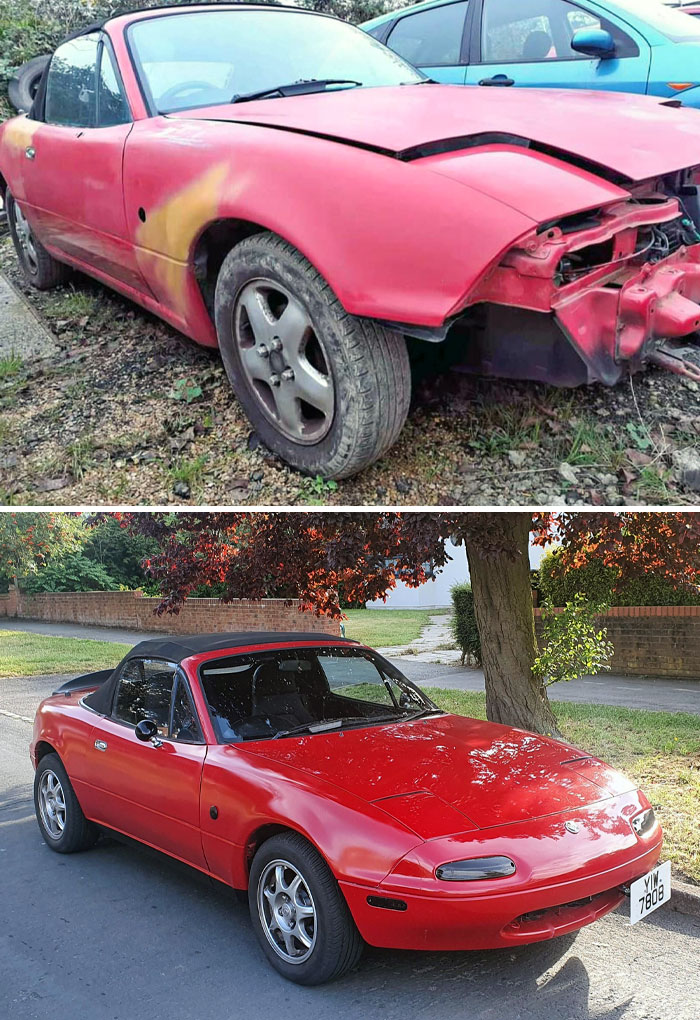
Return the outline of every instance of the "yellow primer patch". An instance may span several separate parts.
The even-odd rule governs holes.
[[[150,271],[167,296],[168,305],[184,319],[188,308],[187,282],[188,276],[188,261],[193,242],[205,224],[215,219],[220,207],[225,183],[231,171],[229,162],[215,166],[178,191],[153,211],[149,211],[147,220],[136,231],[136,243],[139,249],[139,260],[148,262]]]
[[[31,121],[24,116],[20,116],[8,121],[5,126],[3,134],[3,144],[18,152],[22,152],[31,145],[35,134],[40,125],[39,122]]]

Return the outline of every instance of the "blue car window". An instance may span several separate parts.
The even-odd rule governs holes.
[[[522,5],[514,5],[511,0],[484,0],[481,31],[481,60],[485,63],[516,62],[533,62],[551,60],[592,59],[585,54],[572,50],[571,39],[578,29],[589,27],[601,28],[610,32],[615,42],[617,57],[638,55],[638,49],[633,40],[607,19],[598,17],[566,0],[532,0]]]
[[[460,2],[452,3],[408,15],[398,20],[392,30],[387,41],[387,45],[406,60],[419,67],[451,66],[461,63],[461,44],[467,9],[466,0]]]

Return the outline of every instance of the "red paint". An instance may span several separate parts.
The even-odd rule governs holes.
[[[549,255],[524,251],[540,224],[586,210],[606,208],[605,225],[618,229],[613,243],[638,271],[644,258],[632,258],[640,215],[624,205],[631,193],[652,193],[659,175],[700,165],[700,140],[696,111],[666,107],[656,98],[604,92],[479,89],[432,85],[352,90],[199,109],[165,117],[148,115],[125,41],[127,25],[153,14],[147,11],[116,17],[107,24],[134,118],[133,125],[79,131],[16,118],[0,127],[0,173],[23,206],[34,229],[51,253],[127,295],[202,344],[217,346],[217,336],[193,270],[197,239],[216,219],[246,220],[282,235],[310,259],[351,314],[436,328],[471,305],[486,301],[554,312],[589,366],[589,377],[614,382],[623,363],[635,368],[653,357],[652,347],[659,334],[679,336],[693,317],[675,294],[655,316],[602,292],[621,267],[613,262],[567,287],[555,286],[554,271],[565,242],[549,246]],[[390,154],[448,139],[464,139],[453,151],[405,161]],[[546,153],[507,143],[508,136],[525,137]],[[37,156],[31,164],[23,156],[27,129]],[[683,249],[674,261],[682,268],[698,256]],[[613,184],[604,178],[610,170],[635,183]],[[656,220],[659,211],[646,207],[640,216],[645,224]],[[573,247],[585,240],[584,231],[565,235]]]
[[[35,766],[39,742],[46,742],[60,754],[87,817],[158,848],[237,888],[245,888],[251,851],[271,825],[300,832],[320,851],[337,877],[362,936],[373,945],[401,948],[464,949],[534,941],[576,929],[613,909],[622,897],[619,887],[647,872],[658,860],[663,836],[657,823],[647,835],[637,837],[629,818],[650,805],[642,793],[612,768],[564,743],[511,728],[451,715],[345,731],[217,746],[198,679],[198,666],[211,659],[256,651],[256,647],[202,653],[184,660],[206,744],[191,745],[165,740],[160,748],[138,742],[131,727],[102,717],[80,704],[83,692],[49,697],[37,709],[31,753]],[[508,855],[517,866],[511,877],[463,883],[438,881],[435,868],[452,860],[492,855]],[[371,893],[403,899],[409,908],[400,914],[367,905]],[[333,645],[332,640],[321,638],[300,643],[280,643],[279,648]],[[547,910],[541,918],[517,921],[522,913]],[[566,820],[580,822],[580,832],[571,834],[563,827]],[[98,738],[108,742],[107,753],[94,748]],[[592,896],[592,903],[573,903]]]

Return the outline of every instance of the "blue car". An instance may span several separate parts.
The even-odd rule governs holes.
[[[526,86],[612,90],[679,98],[685,106],[700,107],[700,20],[652,0],[498,0],[433,0],[391,12],[365,23],[362,27],[437,82],[499,87]]]

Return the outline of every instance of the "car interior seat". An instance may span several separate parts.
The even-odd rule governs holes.
[[[526,38],[524,42],[522,54],[522,59],[534,61],[545,59],[549,53],[553,46],[553,41],[547,32],[539,30],[530,33]]]

